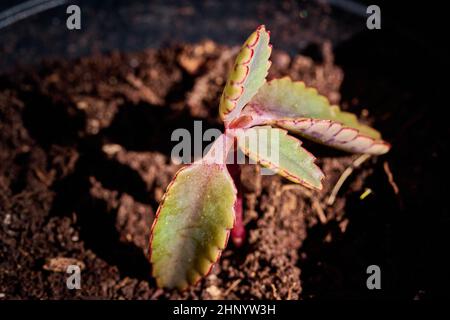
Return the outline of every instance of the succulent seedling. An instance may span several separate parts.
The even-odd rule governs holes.
[[[240,150],[250,159],[294,182],[313,189],[321,189],[324,175],[315,162],[315,157],[301,146],[301,141],[290,135],[288,131],[322,144],[350,152],[373,154],[384,154],[390,149],[390,145],[382,140],[379,132],[359,122],[355,115],[340,110],[338,106],[330,105],[328,99],[318,94],[316,89],[306,87],[304,83],[284,78],[265,81],[271,63],[269,59],[272,48],[269,43],[270,33],[261,25],[246,41],[238,54],[220,99],[219,114],[225,125],[225,132],[215,140],[212,146],[203,158],[179,170],[168,187],[159,207],[151,230],[150,247],[150,259],[158,286],[162,287],[184,289],[195,283],[208,273],[226,246],[230,232],[236,247],[244,242],[245,231],[242,221],[242,203],[239,176],[239,165],[228,163],[229,156]],[[276,137],[277,145],[276,155],[257,144],[247,143],[255,138],[263,135]]]

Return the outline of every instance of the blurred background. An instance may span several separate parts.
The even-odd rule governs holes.
[[[17,1],[2,1],[0,8],[5,13],[0,23],[1,50],[2,56],[0,71],[12,65],[36,63],[43,58],[60,56],[72,58],[95,52],[105,52],[113,50],[128,51],[135,51],[145,48],[158,48],[165,45],[181,42],[196,42],[206,38],[228,45],[237,45],[241,43],[243,34],[247,34],[263,21],[269,26],[273,32],[283,35],[276,40],[277,47],[293,53],[305,48],[313,42],[318,43],[330,38],[336,45],[365,27],[365,5],[351,1],[331,1],[333,7],[326,1],[224,1],[217,0],[199,1],[148,1],[142,0],[122,1],[116,0],[96,1],[46,1],[29,1],[31,5],[11,16],[6,9],[23,2]],[[78,4],[82,10],[82,30],[74,32],[67,32],[66,23],[66,9],[69,4]],[[7,20],[11,21],[24,17],[23,12],[31,15],[9,26],[5,26]],[[41,13],[32,13],[49,8]]]
[[[237,45],[241,43],[243,34],[247,34],[263,21],[277,36],[275,46],[292,54],[304,50],[312,44],[330,40],[336,45],[367,29],[365,23],[367,18],[366,9],[370,1],[337,0],[297,1],[222,1],[218,0],[196,1],[158,1],[132,0],[128,1],[110,0],[78,1],[48,0],[15,1],[5,0],[0,3],[0,52],[2,56],[0,63],[0,70],[5,70],[19,64],[35,64],[44,58],[57,57],[73,58],[96,52],[107,52],[112,50],[129,51],[137,51],[146,48],[156,48],[173,43],[184,42],[196,42],[206,38],[228,45]],[[420,26],[411,12],[424,10],[421,6],[405,6],[403,14],[395,8],[393,4],[383,3],[383,29],[388,29],[398,37],[424,43],[424,30],[428,26]],[[82,29],[74,32],[67,32],[66,23],[67,16],[66,9],[71,4],[79,5],[82,11]]]

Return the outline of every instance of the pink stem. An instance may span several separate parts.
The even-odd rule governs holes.
[[[234,163],[235,164],[228,164],[227,167],[234,182],[237,190],[237,197],[236,201],[234,205],[235,213],[235,223],[233,228],[231,231],[231,237],[232,241],[237,248],[241,247],[245,240],[246,234],[245,228],[243,222],[243,208],[242,191],[242,187],[240,177],[241,170],[239,165]]]

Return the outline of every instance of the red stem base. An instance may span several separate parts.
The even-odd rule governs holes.
[[[235,164],[228,164],[227,167],[234,182],[237,190],[237,198],[234,206],[235,212],[235,223],[233,228],[231,231],[231,239],[234,245],[238,248],[242,246],[245,241],[246,235],[245,228],[243,222],[243,212],[242,187],[240,177],[241,170],[239,165]]]

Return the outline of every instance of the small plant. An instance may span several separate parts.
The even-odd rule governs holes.
[[[236,59],[220,100],[219,113],[225,125],[225,132],[215,140],[211,148],[202,159],[180,169],[168,187],[159,207],[151,230],[150,249],[150,258],[153,268],[153,274],[159,287],[184,289],[195,283],[208,273],[226,246],[230,230],[233,241],[237,247],[244,241],[245,231],[242,221],[242,201],[240,187],[240,170],[236,162],[229,163],[230,154],[235,161],[236,150],[240,150],[251,159],[292,181],[314,189],[321,190],[324,174],[314,163],[314,156],[301,147],[301,142],[286,133],[291,131],[305,138],[336,148],[352,152],[374,154],[384,154],[391,146],[382,140],[378,131],[359,123],[355,115],[340,110],[338,106],[331,106],[328,100],[312,88],[307,88],[303,82],[295,82],[288,78],[275,79],[266,83],[266,77],[271,63],[269,59],[272,47],[269,43],[270,33],[261,25],[245,42]],[[266,147],[251,142],[261,136],[270,136],[276,143],[277,152],[269,152],[273,145]]]

